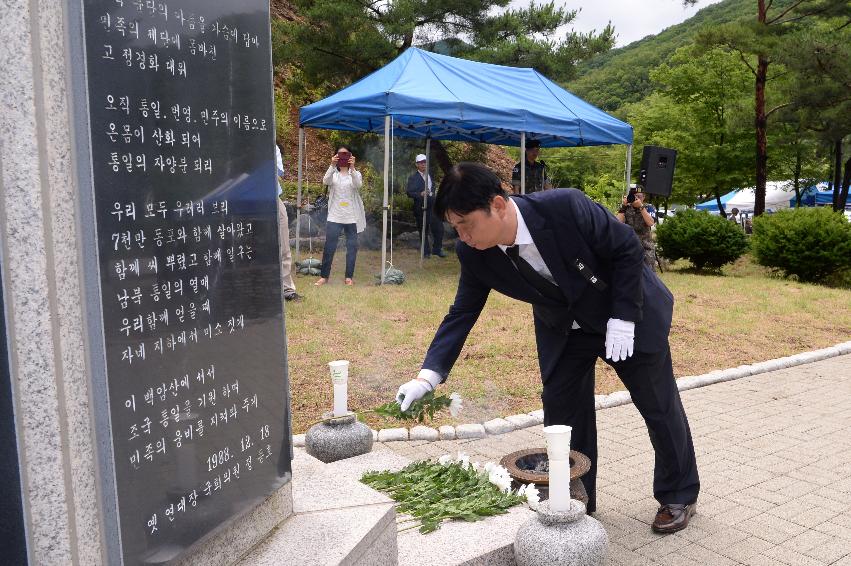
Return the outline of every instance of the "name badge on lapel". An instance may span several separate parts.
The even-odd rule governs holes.
[[[607,288],[607,284],[592,273],[586,264],[577,258],[575,261],[575,266],[581,275],[599,291],[603,291]]]

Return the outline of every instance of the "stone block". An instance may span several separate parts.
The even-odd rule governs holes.
[[[513,424],[506,420],[501,418],[499,418],[486,421],[483,425],[485,430],[488,434],[497,435],[511,432],[516,429]]]
[[[378,433],[378,442],[399,441],[408,440],[408,428],[391,428],[389,429],[381,429]]]
[[[440,440],[455,440],[456,436],[455,426],[444,425],[439,427],[438,432],[439,430],[439,436]]]
[[[409,438],[411,440],[416,440],[435,441],[439,439],[439,434],[437,430],[431,427],[420,425],[410,429]]]
[[[606,396],[604,395],[595,395],[595,410],[598,410],[602,408],[603,401],[605,400]]]
[[[540,410],[533,411],[529,413],[528,414],[536,420],[536,424],[542,424],[544,421],[544,413],[543,409],[538,409]]]
[[[741,370],[745,375],[752,375],[753,372],[751,366],[747,364],[743,365],[737,366],[736,370],[737,369]]]
[[[485,428],[480,424],[470,423],[472,424],[464,424],[456,426],[456,439],[471,439],[484,438],[486,434]]]
[[[701,386],[700,376],[687,376],[676,379],[677,386],[679,391],[684,391],[695,388]]]
[[[296,434],[298,435],[293,435],[293,446],[296,447],[304,447],[305,443],[305,434]]]
[[[392,503],[391,499],[359,481],[363,473],[359,474],[352,472],[344,476],[339,471],[347,468],[351,459],[326,465],[303,450],[295,450],[292,465],[292,490],[293,512],[298,513],[307,513],[354,506]],[[363,455],[357,458],[362,458],[369,455]]]
[[[539,424],[535,418],[527,414],[518,414],[505,417],[505,420],[514,425],[515,429],[521,429],[533,426]]]
[[[399,559],[399,566],[515,566],[513,551],[514,537],[520,525],[536,514],[523,504],[510,508],[507,514],[490,517],[480,522],[451,521],[442,524],[437,531],[423,535],[416,528],[398,533]]]
[[[628,391],[618,391],[607,395],[605,400],[603,400],[601,404],[601,408],[607,408],[614,407],[630,403],[631,401],[631,397]]]
[[[384,504],[324,510],[310,513],[297,513],[285,522],[260,544],[245,556],[238,566],[277,566],[283,564],[297,564],[301,566],[348,565],[369,564],[373,566],[392,566],[397,564],[395,511],[394,505]]]
[[[348,479],[359,482],[364,473],[371,471],[397,471],[408,465],[412,461],[381,444],[377,444],[371,452],[342,461],[326,464],[324,469],[339,478]]]

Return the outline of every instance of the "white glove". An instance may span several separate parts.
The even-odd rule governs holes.
[[[437,373],[430,370],[422,369],[419,376],[400,386],[396,396],[396,400],[400,405],[401,412],[407,411],[412,403],[434,390],[441,380],[441,378]]]
[[[609,319],[606,332],[605,345],[606,352],[605,357],[615,362],[625,360],[633,354],[634,336],[635,323],[618,319]]]

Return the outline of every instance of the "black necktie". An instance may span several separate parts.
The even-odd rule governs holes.
[[[519,249],[517,245],[506,248],[506,253],[523,278],[539,292],[543,296],[557,302],[565,302],[565,298],[558,287],[539,273],[524,259],[519,254]]]

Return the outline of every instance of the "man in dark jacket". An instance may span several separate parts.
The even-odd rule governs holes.
[[[413,213],[416,219],[418,233],[423,236],[423,209],[425,203],[426,231],[431,233],[432,245],[429,246],[427,234],[425,240],[424,257],[428,258],[432,253],[440,257],[447,257],[442,248],[444,231],[442,219],[435,217],[433,210],[434,198],[434,191],[431,176],[426,174],[426,155],[418,154],[415,159],[417,171],[413,172],[407,180],[406,192],[414,201]],[[426,189],[426,177],[428,177],[428,181]]]
[[[447,378],[492,289],[532,305],[543,391],[544,425],[562,424],[572,426],[571,446],[591,458],[592,470],[582,478],[589,498],[588,511],[594,512],[597,451],[594,392],[594,367],[598,356],[610,364],[628,389],[647,426],[656,455],[653,496],[661,503],[652,526],[656,532],[674,532],[686,527],[694,511],[700,486],[690,431],[673,374],[668,340],[674,297],[643,260],[643,249],[633,230],[576,189],[565,189],[508,197],[495,173],[481,165],[468,163],[456,166],[442,181],[435,205],[435,214],[446,218],[458,231],[457,253],[462,267],[455,301],[436,333],[417,377],[401,386],[397,395],[403,410]]]

